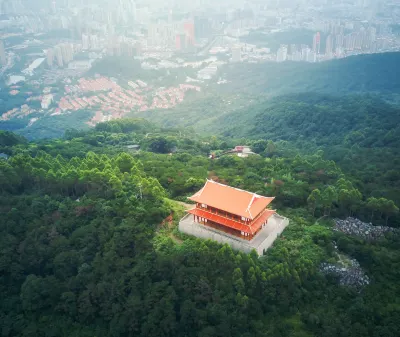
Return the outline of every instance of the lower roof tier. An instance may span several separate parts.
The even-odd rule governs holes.
[[[252,234],[256,233],[261,227],[272,215],[276,213],[274,210],[269,210],[267,209],[263,212],[255,219],[248,225],[246,225],[232,219],[200,209],[194,208],[196,209],[189,210],[188,213],[204,218],[210,221],[214,222],[223,226],[231,228],[245,233]]]

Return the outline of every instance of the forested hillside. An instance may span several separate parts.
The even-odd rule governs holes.
[[[303,94],[302,98],[308,103],[321,100],[321,94],[332,96],[329,100],[340,100],[342,96],[375,94],[384,100],[388,100],[395,104],[400,103],[400,80],[394,71],[400,62],[400,53],[387,53],[383,54],[361,55],[333,61],[313,64],[295,62],[250,64],[246,63],[224,66],[219,70],[218,77],[227,83],[215,83],[208,85],[203,95],[198,96],[176,108],[167,110],[156,110],[143,113],[143,117],[164,125],[169,126],[178,124],[182,126],[194,126],[206,134],[222,123],[216,118],[228,116],[232,114],[253,117],[255,109],[266,109],[269,105],[269,99],[278,97],[278,102],[285,102],[286,95]],[[247,128],[244,124],[222,124],[222,128],[228,127]],[[362,108],[364,98],[357,99],[361,106],[354,109]],[[353,111],[343,109],[343,113],[351,115]],[[346,105],[346,100],[339,105]]]
[[[388,103],[376,96],[370,95],[352,95],[339,97],[328,95],[303,93],[303,94],[281,96],[266,102],[253,106],[247,114],[242,110],[221,118],[217,124],[229,129],[223,132],[224,136],[240,137],[244,136],[253,138],[264,137],[274,140],[283,140],[296,142],[308,141],[318,145],[348,145],[352,146],[357,144],[362,147],[396,147],[400,146],[400,140],[397,136],[400,132],[400,107]]]
[[[260,96],[248,95],[246,102],[236,106],[231,103],[235,101],[234,95],[205,100],[203,106],[188,108],[187,113],[176,111],[170,115],[158,116],[154,114],[148,115],[149,118],[161,121],[165,125],[182,125],[210,135],[221,135],[230,139],[248,138],[263,144],[257,151],[264,151],[268,140],[285,142],[283,147],[288,155],[299,153],[310,154],[322,149],[325,159],[332,160],[354,179],[359,189],[369,196],[391,198],[400,204],[400,196],[398,192],[400,188],[400,106],[396,103],[383,100],[381,96],[373,94],[363,94],[339,96],[314,93],[303,93],[280,96],[265,100]],[[213,114],[217,105],[219,114]]]
[[[274,141],[285,141],[296,149],[301,149],[306,152],[314,151],[319,148],[325,152],[325,158],[333,160],[347,172],[360,181],[360,185],[364,190],[377,196],[387,196],[400,202],[398,191],[400,187],[400,127],[400,109],[398,105],[390,104],[373,95],[355,95],[340,97],[321,95],[298,94],[279,97],[267,102],[255,105],[247,114],[243,110],[221,117],[214,125],[223,135],[233,137],[250,137],[256,139],[270,139]]]
[[[0,133],[1,150],[11,157],[0,162],[0,318],[3,336],[241,336],[305,337],[310,336],[397,336],[400,328],[399,235],[394,231],[372,241],[334,231],[332,218],[352,215],[375,224],[395,226],[398,209],[389,198],[370,198],[357,187],[358,181],[345,174],[333,161],[325,160],[320,151],[310,155],[288,153],[285,142],[242,139],[243,143],[250,145],[261,154],[247,158],[224,156],[215,160],[207,158],[210,152],[223,152],[236,144],[229,138],[202,138],[191,130],[161,129],[143,120],[122,120],[99,125],[91,131],[70,130],[63,139],[30,143],[10,133]],[[290,219],[290,225],[264,257],[237,253],[227,246],[184,236],[177,231],[177,222],[184,212],[179,202],[198,189],[208,178],[262,194],[276,196],[273,207]],[[371,283],[362,287],[343,285],[336,275],[321,273],[321,262],[346,267],[351,259],[357,259]],[[141,152],[129,152],[132,144],[140,144]]]
[[[378,93],[382,95],[389,95],[398,94],[400,90],[400,82],[394,71],[400,61],[400,53],[386,53],[382,54],[361,55],[325,62],[314,64],[294,62],[229,65],[221,70],[220,75],[228,81],[228,85],[220,86],[221,90],[226,89],[227,93],[236,90],[248,93],[282,95],[290,93],[314,92],[330,94],[371,93]]]

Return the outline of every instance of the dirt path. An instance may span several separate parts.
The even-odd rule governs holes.
[[[175,236],[172,232],[168,235],[176,244],[181,244],[183,241]]]
[[[185,202],[175,201],[179,204],[185,208],[185,210],[189,210],[194,208],[195,206],[194,204],[184,203]]]

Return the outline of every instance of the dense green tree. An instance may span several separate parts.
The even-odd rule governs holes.
[[[324,215],[328,215],[329,217],[333,203],[337,201],[337,193],[334,187],[332,186],[328,186],[323,192],[321,197],[324,208]]]
[[[379,203],[379,199],[372,197],[370,198],[368,198],[367,203],[368,210],[369,208],[371,212],[371,216],[370,220],[372,223],[374,216],[375,212],[379,211],[380,207]]]
[[[381,213],[385,215],[385,221],[386,225],[387,225],[389,217],[392,215],[396,214],[399,212],[399,208],[396,206],[392,200],[388,200],[384,198],[380,198],[378,201],[379,209],[381,212]]]
[[[307,200],[307,202],[312,212],[313,217],[315,213],[315,211],[321,202],[322,201],[321,194],[319,190],[320,189],[314,189],[309,196]]]

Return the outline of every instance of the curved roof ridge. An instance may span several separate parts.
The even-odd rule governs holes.
[[[274,197],[267,197],[259,195],[255,193],[236,188],[207,179],[206,183],[199,191],[189,198],[190,200],[216,208],[248,219],[255,219],[260,213],[264,209],[274,200]]]
[[[266,199],[272,198],[276,198],[274,197],[266,197],[258,194],[254,192],[252,192],[235,187],[227,185],[228,184],[223,184],[215,181],[211,179],[207,179],[207,182],[209,182],[220,185],[221,186],[229,188],[234,189],[241,192],[245,192],[259,198],[268,198]],[[205,186],[202,188],[203,189]]]

